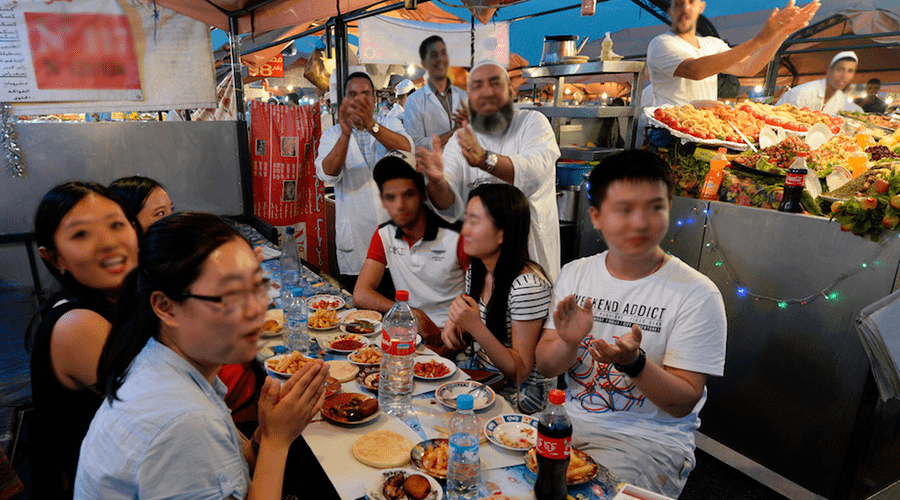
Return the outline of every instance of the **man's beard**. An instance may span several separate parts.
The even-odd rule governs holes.
[[[494,113],[489,115],[483,115],[479,114],[470,108],[469,117],[470,126],[477,132],[487,135],[503,134],[509,126],[512,120],[514,112],[511,99],[509,100]]]

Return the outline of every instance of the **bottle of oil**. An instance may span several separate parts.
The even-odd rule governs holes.
[[[721,146],[715,156],[710,160],[710,169],[704,180],[699,198],[703,200],[708,200],[713,201],[718,200],[718,191],[724,176],[724,169],[728,162],[725,154],[727,149]]]

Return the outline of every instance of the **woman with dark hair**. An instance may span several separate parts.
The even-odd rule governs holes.
[[[465,253],[472,258],[466,277],[466,295],[458,296],[450,306],[448,322],[442,334],[444,342],[450,349],[460,349],[466,346],[466,333],[476,342],[474,357],[470,361],[470,367],[500,372],[511,381],[499,393],[525,413],[533,413],[545,408],[551,380],[540,375],[534,368],[535,348],[550,307],[551,286],[539,265],[529,259],[527,245],[530,222],[530,211],[526,197],[518,188],[507,184],[483,184],[470,193],[462,229]]]
[[[146,231],[150,224],[164,217],[173,213],[173,203],[161,184],[150,178],[139,176],[118,178],[109,185],[109,189],[123,200],[132,212],[136,216],[142,230]]]
[[[139,231],[137,221],[125,205],[105,187],[99,184],[73,181],[56,186],[47,193],[39,204],[35,217],[35,239],[45,265],[62,286],[62,290],[47,301],[36,316],[41,321],[35,331],[29,327],[27,343],[32,352],[30,365],[34,412],[30,425],[29,454],[32,470],[33,497],[44,499],[71,498],[80,444],[95,412],[102,401],[95,388],[97,363],[111,326],[118,297],[127,273],[137,265]]]
[[[97,412],[82,444],[75,487],[75,499],[189,498],[280,499],[288,448],[322,406],[328,368],[319,360],[308,362],[283,385],[267,377],[259,399],[259,426],[251,441],[237,431],[223,400],[225,387],[216,375],[223,364],[247,362],[255,357],[268,300],[268,283],[248,242],[223,219],[210,214],[185,213],[173,215],[151,225],[141,242],[139,266],[130,273],[123,288],[117,320],[103,350],[98,370],[99,386],[107,398]]]

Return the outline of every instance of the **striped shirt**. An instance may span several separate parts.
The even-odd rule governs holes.
[[[521,321],[542,320],[548,317],[551,299],[551,283],[540,274],[532,272],[520,275],[512,282],[509,294],[507,311],[505,336],[500,341],[507,348],[512,348],[512,321]],[[527,379],[523,383],[520,389],[521,401],[517,401],[523,411],[532,412],[539,411],[545,406],[549,392],[551,380],[541,375],[533,365]],[[484,369],[499,371],[484,351],[476,343],[476,354],[479,365]],[[482,320],[486,325],[487,317],[487,305],[479,297],[478,302]],[[468,294],[471,290],[471,266],[466,274],[466,288]]]

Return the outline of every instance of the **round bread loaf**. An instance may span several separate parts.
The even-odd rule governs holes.
[[[428,480],[424,476],[417,474],[412,474],[406,478],[403,484],[403,488],[409,497],[415,500],[423,500],[431,491],[431,486]]]
[[[350,381],[354,379],[359,371],[359,367],[347,361],[339,360],[326,361],[329,366],[329,375],[342,383]]]
[[[357,320],[375,321],[379,321],[382,319],[382,315],[380,312],[372,310],[357,310],[346,313],[343,319],[344,323],[351,322]]]
[[[368,433],[357,439],[352,446],[352,453],[355,458],[362,463],[379,469],[403,466],[409,462],[413,444],[405,437],[392,431],[381,430]]]

